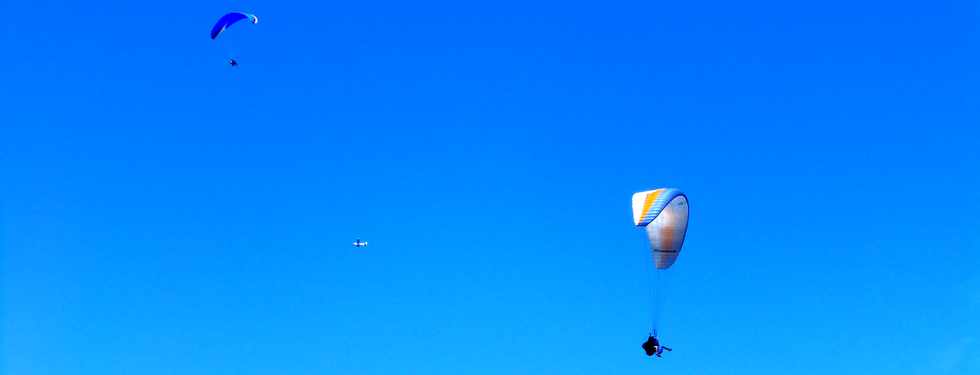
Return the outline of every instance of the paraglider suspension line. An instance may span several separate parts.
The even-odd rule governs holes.
[[[656,336],[660,328],[660,323],[667,287],[666,283],[669,279],[667,274],[668,270],[661,270],[657,269],[654,262],[648,262],[647,270],[648,278],[648,295],[649,305],[650,335]]]

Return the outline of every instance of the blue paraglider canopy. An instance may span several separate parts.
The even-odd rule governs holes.
[[[221,17],[212,28],[210,34],[211,39],[217,38],[222,32],[233,24],[246,19],[255,25],[258,21],[258,19],[255,15],[243,12],[230,12]]]

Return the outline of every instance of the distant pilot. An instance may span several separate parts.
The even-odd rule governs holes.
[[[673,350],[668,347],[662,346],[654,335],[650,335],[647,341],[642,344],[642,346],[647,356],[655,356],[660,357],[664,350],[669,351]]]

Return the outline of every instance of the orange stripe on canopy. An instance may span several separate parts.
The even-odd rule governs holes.
[[[647,215],[651,206],[656,199],[665,189],[657,189],[652,192],[646,196],[643,207],[639,216],[641,219]]]

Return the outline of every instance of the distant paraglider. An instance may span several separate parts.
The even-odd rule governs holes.
[[[246,20],[253,24],[258,24],[258,18],[253,14],[242,12],[230,12],[221,17],[213,26],[210,32],[210,39],[215,40],[221,35],[231,26],[241,21]],[[229,58],[228,63],[230,67],[239,67],[239,62],[234,58]]]
[[[664,292],[664,279],[663,272],[671,267],[675,263],[680,252],[686,235],[689,215],[689,207],[686,195],[677,189],[669,188],[659,189],[635,193],[632,198],[633,217],[635,226],[644,228],[648,238],[656,280],[651,287],[651,332],[647,340],[642,346],[648,356],[655,356],[660,357],[663,350],[672,351],[661,344],[657,338],[657,331],[659,327],[659,311],[661,307],[658,295]]]

